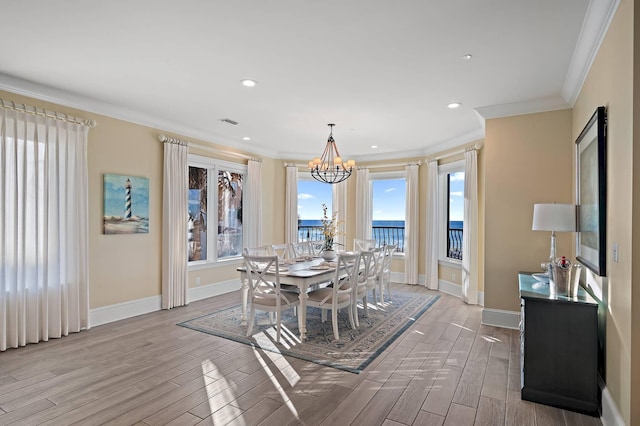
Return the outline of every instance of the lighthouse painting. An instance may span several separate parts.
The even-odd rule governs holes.
[[[104,234],[118,234],[149,233],[149,178],[112,174],[104,174],[104,205],[103,230]]]

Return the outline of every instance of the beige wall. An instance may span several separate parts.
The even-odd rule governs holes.
[[[573,191],[572,182],[572,160],[573,144],[571,136],[571,109],[486,120],[484,156],[484,236],[484,270],[485,308],[519,311],[519,299],[517,275],[519,271],[540,271],[540,263],[549,258],[550,233],[531,230],[534,203],[571,203]],[[557,234],[557,254],[571,256],[571,240],[573,233]]]
[[[608,303],[606,338],[606,385],[627,424],[640,424],[640,389],[637,382],[640,359],[638,349],[632,350],[635,335],[636,346],[640,330],[637,318],[635,328],[632,319],[634,306],[637,315],[639,304],[632,301],[639,298],[637,285],[634,293],[634,283],[640,275],[640,238],[637,229],[640,225],[639,209],[640,165],[637,152],[634,148],[634,116],[637,121],[639,108],[634,109],[634,91],[637,99],[638,90],[633,90],[634,74],[633,60],[639,60],[638,47],[634,47],[634,2],[629,0],[622,0],[585,82],[573,110],[573,123],[572,134],[574,141],[597,107],[603,105],[608,109],[607,168],[607,275],[608,282],[602,279],[594,279],[594,285],[603,285]],[[613,263],[609,253],[614,242],[619,243],[619,263]],[[637,381],[632,387],[632,377]]]

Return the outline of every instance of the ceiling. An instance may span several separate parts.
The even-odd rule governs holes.
[[[612,0],[451,0],[440,2],[421,0],[326,0],[221,1],[217,0],[139,0],[133,1],[61,0],[4,1],[2,6],[3,22],[0,30],[0,89],[31,96],[275,158],[302,159],[320,155],[329,133],[327,123],[335,123],[334,137],[343,157],[367,160],[429,154],[484,137],[484,118],[571,107],[610,18]],[[256,88],[246,88],[239,82],[246,77],[258,81]],[[448,109],[450,102],[461,102],[461,108]],[[239,123],[235,126],[222,121],[225,117]]]

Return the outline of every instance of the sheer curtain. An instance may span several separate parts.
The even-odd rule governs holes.
[[[88,131],[95,123],[60,114],[0,100],[0,351],[63,336],[89,328],[88,241],[88,182],[87,159]]]
[[[339,223],[338,228],[338,233],[335,240],[340,246],[336,249],[341,249],[346,250],[346,224],[348,212],[347,209],[347,195],[348,181],[344,181],[333,185],[333,190],[332,194],[333,202],[333,211],[337,212],[337,219]]]
[[[406,167],[406,212],[405,235],[405,281],[409,284],[418,284],[419,280],[418,269],[418,260],[419,240],[418,236],[419,220],[419,210],[418,206],[419,190],[419,164],[408,164]]]
[[[469,304],[478,304],[478,215],[477,160],[477,152],[475,146],[466,149],[465,154],[465,173],[464,196],[463,238],[462,281],[462,297],[465,302]]]
[[[369,176],[369,170],[365,168],[358,168],[356,176],[356,224],[355,238],[364,239],[370,239],[372,234],[372,215],[371,196]]]
[[[430,160],[427,164],[427,180],[426,184],[427,192],[426,217],[426,285],[429,289],[438,290],[438,259],[439,255],[438,250],[439,235],[438,222],[438,165],[437,160]]]
[[[297,191],[298,171],[297,166],[286,164],[286,178],[285,201],[285,242],[297,242],[298,238],[297,234],[298,230],[297,225]]]
[[[164,142],[163,204],[162,264],[162,309],[169,309],[188,304],[188,285],[187,278],[188,254],[187,250],[188,196],[188,153],[187,142],[164,136],[159,139]]]
[[[262,161],[258,159],[252,159],[248,161],[248,169],[247,173],[248,177],[245,189],[245,215],[246,223],[243,224],[245,231],[245,238],[244,247],[257,247],[262,245],[262,216],[261,212],[262,206],[262,193],[261,189],[262,175]]]

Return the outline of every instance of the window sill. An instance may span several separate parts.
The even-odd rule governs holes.
[[[234,258],[217,261],[197,261],[188,263],[188,271],[194,271],[215,268],[232,266],[235,267],[242,266],[243,262],[243,257],[234,257]]]
[[[462,262],[458,260],[448,259],[439,259],[438,262],[439,265],[451,268],[462,269]]]

